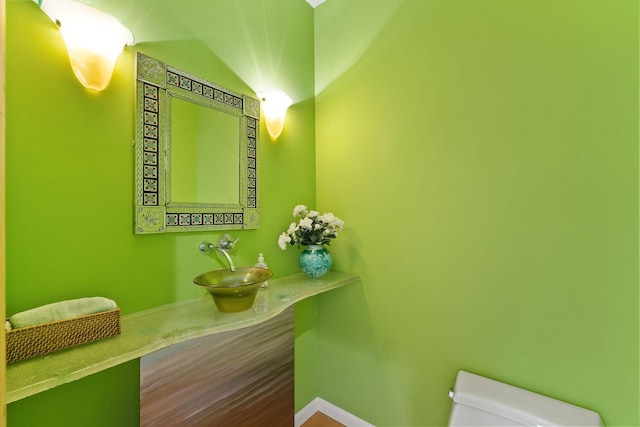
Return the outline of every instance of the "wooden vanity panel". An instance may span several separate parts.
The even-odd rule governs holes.
[[[189,340],[141,357],[141,375],[140,396],[141,426],[233,426],[268,426],[273,427],[294,425],[294,306],[273,318],[257,325]]]

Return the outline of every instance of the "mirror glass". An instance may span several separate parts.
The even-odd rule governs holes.
[[[239,204],[239,189],[239,129],[240,123],[237,117],[171,96],[171,179],[170,186],[171,202],[180,203],[190,202],[207,203]]]
[[[260,105],[258,99],[235,92],[142,54],[137,53],[135,169],[135,204],[134,231],[138,234],[211,230],[254,229],[259,227],[260,194],[259,189],[259,151]]]

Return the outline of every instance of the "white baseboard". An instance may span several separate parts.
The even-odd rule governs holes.
[[[376,427],[323,399],[316,397],[295,415],[295,427],[299,427],[317,412],[321,412],[348,427]]]

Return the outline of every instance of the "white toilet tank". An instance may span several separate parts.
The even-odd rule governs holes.
[[[603,426],[601,418],[598,413],[564,402],[480,376],[464,371],[459,371],[454,387],[449,394],[453,401],[448,425],[452,427],[465,426],[566,426],[597,427]]]

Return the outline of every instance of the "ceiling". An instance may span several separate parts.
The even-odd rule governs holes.
[[[316,7],[322,3],[326,1],[327,0],[306,0],[311,6],[315,8]]]

